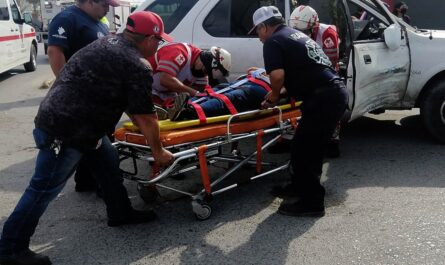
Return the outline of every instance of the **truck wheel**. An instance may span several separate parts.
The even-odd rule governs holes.
[[[422,120],[427,130],[441,143],[445,143],[445,80],[442,80],[434,85],[426,95],[422,102],[420,111]]]
[[[29,62],[24,64],[24,67],[27,72],[31,72],[36,70],[37,66],[36,57],[36,47],[33,45],[31,45],[30,57],[30,61]]]

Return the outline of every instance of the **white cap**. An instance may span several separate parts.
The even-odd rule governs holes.
[[[248,34],[252,34],[253,32],[259,24],[264,22],[269,19],[273,17],[277,18],[281,18],[283,17],[278,8],[274,6],[263,6],[256,10],[253,15],[253,22],[254,26],[248,33]]]

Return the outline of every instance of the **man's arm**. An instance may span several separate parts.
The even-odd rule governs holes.
[[[66,64],[66,60],[63,52],[63,48],[59,46],[48,46],[48,52],[49,62],[52,70],[55,76],[58,77],[62,68]]]
[[[191,97],[195,96],[198,92],[198,91],[190,87],[185,85],[177,78],[165,72],[161,72],[160,75],[160,84],[171,91],[179,93],[188,93]]]
[[[160,139],[160,134],[158,122],[156,114],[134,114],[131,118],[136,124],[140,130],[147,140],[150,146],[153,153],[154,158],[156,162],[163,166],[170,164],[174,159],[172,154],[167,150],[163,148]]]
[[[284,83],[285,74],[284,69],[277,69],[270,72],[269,77],[270,77],[271,87],[272,91],[267,94],[264,101],[262,102],[261,106],[264,108],[268,108],[276,106],[278,102],[280,97],[280,93]]]

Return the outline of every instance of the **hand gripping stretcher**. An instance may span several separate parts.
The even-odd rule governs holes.
[[[165,189],[185,195],[190,197],[193,212],[198,220],[205,220],[211,216],[212,210],[210,203],[216,195],[239,186],[236,182],[226,183],[233,174],[247,165],[255,166],[255,174],[250,180],[257,179],[288,168],[290,163],[287,161],[280,164],[263,161],[263,150],[278,140],[280,134],[295,127],[301,114],[297,103],[273,108],[274,109],[249,111],[241,113],[216,117],[209,117],[204,125],[200,120],[173,122],[168,120],[159,122],[161,133],[160,137],[164,147],[173,153],[175,160],[170,166],[161,169],[157,166],[144,136],[130,123],[124,124],[124,127],[117,129],[114,134],[116,140],[114,144],[118,151],[122,161],[129,159],[133,162],[133,172],[124,171],[124,177],[130,180],[137,181],[139,194],[144,201],[148,202],[156,199],[159,189]],[[199,170],[203,189],[193,193],[169,186],[165,184],[165,179],[194,170]],[[256,148],[250,154],[241,155],[238,149],[238,143],[249,139],[256,139]],[[136,176],[138,172],[137,160],[149,161],[151,166],[150,176],[146,179]],[[229,165],[227,169],[221,176],[210,176],[208,167],[219,164]],[[264,142],[265,135],[270,135],[269,140]],[[225,124],[220,122],[226,120]],[[268,168],[264,172],[263,168]],[[222,148],[226,146],[231,148]]]

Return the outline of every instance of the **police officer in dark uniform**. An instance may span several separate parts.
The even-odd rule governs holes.
[[[347,107],[347,94],[343,83],[332,67],[329,59],[324,53],[317,43],[300,31],[285,26],[283,17],[277,8],[273,6],[265,6],[256,10],[253,16],[254,27],[251,32],[255,31],[264,44],[263,53],[265,68],[270,77],[272,91],[266,97],[262,104],[264,108],[275,106],[280,98],[280,89],[284,86],[290,96],[303,101],[301,108],[302,116],[292,141],[291,160],[291,184],[281,187],[275,188],[274,193],[278,196],[285,197],[289,196],[299,198],[294,202],[290,203],[285,200],[279,208],[278,212],[285,215],[300,216],[323,216],[325,190],[319,181],[322,170],[324,148],[328,142],[337,124]]]
[[[99,20],[109,12],[109,6],[117,7],[119,4],[117,0],[77,0],[77,4],[69,7],[54,17],[49,27],[48,50],[49,61],[52,69],[57,78],[62,68],[71,57],[76,52],[92,42],[109,34],[107,26]],[[78,167],[74,178],[76,183],[75,189],[79,192],[90,191],[96,190],[97,186],[96,182],[89,169],[89,156],[85,156],[82,160]]]

